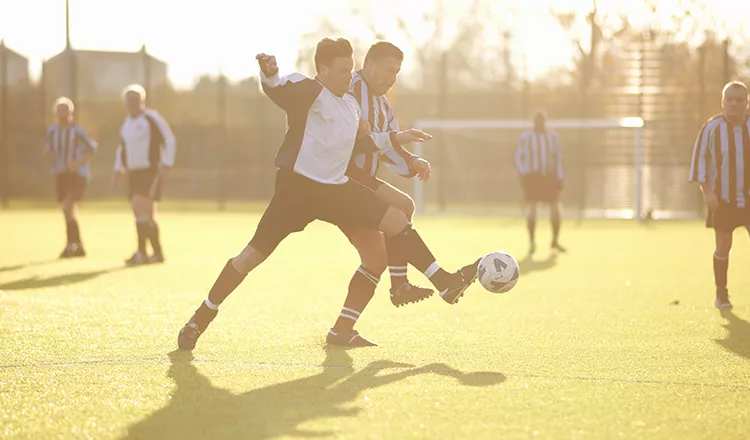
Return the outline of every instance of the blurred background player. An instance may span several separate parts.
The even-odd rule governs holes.
[[[515,154],[515,164],[520,177],[526,208],[527,225],[530,243],[529,248],[529,256],[536,251],[535,236],[537,207],[540,202],[549,205],[553,236],[550,248],[563,252],[567,251],[559,243],[559,236],[561,224],[561,216],[559,202],[559,197],[563,187],[564,174],[562,156],[558,134],[546,128],[546,116],[544,112],[538,110],[533,117],[533,129],[524,132],[520,137]]]
[[[170,127],[157,111],[145,107],[146,91],[139,85],[132,85],[125,88],[123,95],[127,114],[121,128],[121,142],[117,149],[114,170],[113,182],[117,187],[123,173],[127,173],[128,181],[128,194],[135,218],[138,243],[137,251],[126,261],[126,265],[134,265],[164,262],[164,256],[159,236],[159,228],[155,218],[156,204],[161,198],[164,182],[168,176],[168,171],[174,166],[176,149],[176,140]],[[147,239],[151,244],[153,255],[149,256],[146,250]]]
[[[713,265],[716,288],[715,307],[720,308],[731,308],[727,286],[728,260],[733,240],[733,233],[736,228],[744,226],[750,234],[750,177],[746,174],[750,172],[750,120],[748,120],[748,89],[744,83],[735,81],[725,84],[722,93],[722,102],[723,114],[710,118],[701,129],[695,142],[689,181],[699,183],[708,210],[706,226],[713,229],[715,234],[715,251],[713,257]]]
[[[61,204],[66,224],[67,243],[59,258],[81,257],[86,255],[82,244],[79,225],[76,216],[76,205],[83,197],[89,179],[91,175],[89,164],[95,154],[97,147],[96,143],[90,138],[83,128],[73,122],[74,104],[69,98],[61,97],[56,100],[53,106],[53,111],[57,122],[48,128],[47,133],[44,155],[51,159],[55,175],[57,199]]]

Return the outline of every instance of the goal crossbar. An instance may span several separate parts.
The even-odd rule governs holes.
[[[635,131],[634,156],[635,204],[633,211],[633,217],[639,220],[643,218],[643,179],[642,175],[643,155],[643,131],[645,124],[641,117],[624,117],[617,119],[552,119],[545,122],[546,127],[557,129],[630,129]],[[533,129],[533,123],[530,119],[504,120],[458,120],[426,119],[415,121],[414,128],[426,130],[432,129],[443,130],[488,129]],[[418,213],[424,213],[425,207],[423,182],[418,179],[413,179],[414,184],[413,189],[416,208]],[[424,143],[414,143],[414,152],[419,156],[424,156]]]

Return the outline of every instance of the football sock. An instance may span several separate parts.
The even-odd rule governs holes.
[[[416,230],[407,225],[400,233],[392,237],[386,237],[385,243],[388,255],[394,258],[399,258],[411,264],[423,273],[427,274],[428,269],[432,267],[435,273],[428,277],[435,287],[440,290],[446,290],[451,275],[438,267],[435,271],[433,265],[437,261]]]
[[[74,219],[66,219],[66,237],[68,245],[76,243],[76,229],[78,229],[77,225],[77,221],[73,218]]]
[[[530,242],[533,243],[535,242],[536,218],[536,207],[530,206],[527,215],[527,226]]]
[[[727,289],[728,267],[728,257],[720,257],[714,252],[713,259],[713,265],[716,288],[720,291],[724,291]]]
[[[354,274],[350,281],[348,293],[338,318],[333,328],[334,332],[339,333],[343,333],[350,332],[364,310],[374,295],[379,279],[365,268],[360,266]]]
[[[149,218],[136,218],[136,225],[138,245],[138,252],[146,256],[146,242],[148,234],[149,224]]]
[[[203,302],[195,312],[195,318],[194,322],[199,328],[201,332],[205,331],[208,326],[212,320],[217,316],[218,310],[209,307],[206,302]]]
[[[155,255],[160,256],[162,255],[162,250],[159,235],[159,228],[157,222],[153,219],[149,224],[148,233],[149,231],[148,238]]]
[[[246,276],[247,275],[240,274],[233,266],[232,259],[229,259],[211,289],[208,296],[208,302],[217,309],[222,302],[239,286]]]
[[[553,243],[557,244],[558,242],[559,235],[561,224],[561,216],[559,208],[556,206],[551,206],[551,218],[553,237]]]

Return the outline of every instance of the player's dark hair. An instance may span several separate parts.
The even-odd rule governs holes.
[[[388,57],[392,57],[398,59],[399,61],[403,61],[404,55],[403,51],[393,44],[385,41],[378,41],[370,47],[365,57],[365,61],[369,60],[376,61]]]
[[[330,67],[335,59],[345,57],[351,58],[353,55],[353,49],[349,41],[341,37],[335,38],[326,37],[319,41],[316,48],[314,59],[316,69],[318,69],[322,66]]]

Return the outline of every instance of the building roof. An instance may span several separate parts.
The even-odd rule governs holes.
[[[88,54],[91,56],[98,57],[125,56],[142,55],[146,51],[145,44],[140,51],[131,52],[119,51],[88,50],[71,49],[75,53],[84,54]],[[45,63],[52,61],[63,56],[67,53],[67,50],[63,50],[63,51],[57,54],[45,61]],[[166,65],[165,61],[161,60],[146,52],[146,56],[147,56],[152,60],[158,63]]]
[[[0,39],[0,48],[6,50],[8,55],[9,55],[16,58],[20,58],[25,60],[28,61],[27,57],[9,48],[5,45],[5,41],[2,39]]]

